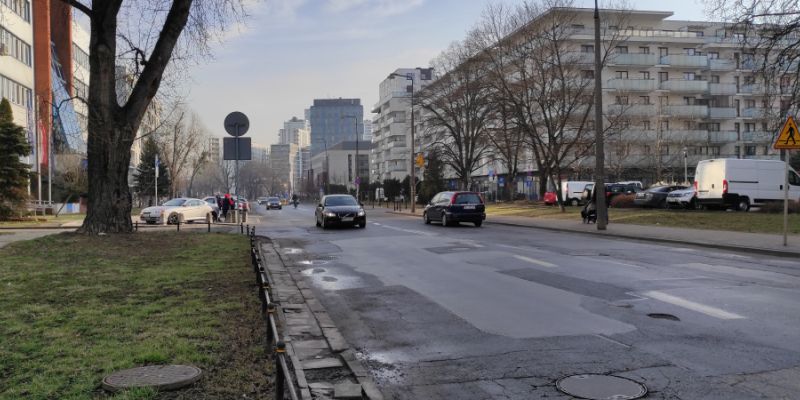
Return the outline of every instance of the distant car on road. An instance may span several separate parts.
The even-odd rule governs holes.
[[[348,224],[362,228],[366,228],[366,215],[364,210],[360,203],[351,195],[327,195],[322,198],[315,211],[316,226],[326,229],[331,226],[337,224]]]
[[[486,218],[484,202],[480,194],[473,192],[449,192],[441,192],[434,196],[425,208],[423,212],[423,219],[426,224],[430,224],[433,221],[441,221],[442,226],[448,226],[452,224],[458,224],[461,222],[472,222],[476,227],[480,227]]]
[[[267,210],[274,209],[278,209],[278,210],[282,209],[282,205],[281,200],[277,197],[269,197],[265,203],[266,207]]]
[[[148,207],[142,210],[140,214],[140,219],[148,224],[154,224],[167,222],[169,224],[176,224],[180,222],[205,221],[209,222],[213,220],[212,208],[204,200],[193,198],[176,198],[168,201],[159,206]]]
[[[671,208],[674,207],[680,207],[688,209],[693,210],[698,208],[696,192],[693,188],[687,188],[685,189],[677,190],[670,192],[667,196],[667,207]]]
[[[657,186],[649,188],[644,191],[636,193],[634,200],[634,204],[638,206],[654,208],[656,207],[661,208],[665,208],[667,204],[667,197],[669,193],[678,190],[686,189],[688,186],[673,185],[669,186]]]
[[[268,199],[268,197],[258,197],[257,200],[256,199],[258,205],[263,205],[267,203]]]
[[[212,208],[212,214],[213,220],[217,220],[220,214],[219,206],[217,202],[217,200],[215,196],[209,196],[202,199]]]

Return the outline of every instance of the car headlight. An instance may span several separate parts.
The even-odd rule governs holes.
[[[324,215],[328,217],[335,217],[336,215],[335,213],[331,212],[325,212]]]
[[[361,217],[361,216],[365,216],[365,212],[362,210],[361,210],[358,212],[358,216]]]

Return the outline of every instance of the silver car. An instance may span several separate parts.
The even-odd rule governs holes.
[[[148,207],[142,210],[140,216],[140,220],[148,224],[173,224],[196,221],[213,221],[213,210],[206,202],[200,199],[192,198],[176,198],[168,201],[159,206]]]

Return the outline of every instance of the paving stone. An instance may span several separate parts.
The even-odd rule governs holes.
[[[320,327],[323,328],[336,328],[336,326],[332,319],[330,317],[326,312],[319,312],[314,314],[317,320]]]
[[[340,383],[334,385],[334,399],[362,399],[362,388],[360,384],[348,383]]]
[[[295,349],[297,356],[301,361],[319,359],[332,356],[331,352],[327,347],[323,349],[312,349],[306,348],[302,349],[298,348]]]
[[[306,303],[311,311],[315,313],[319,312],[323,312],[327,311],[325,309],[318,300],[314,299],[306,299]]]
[[[319,327],[315,325],[298,325],[294,326],[287,326],[287,332],[289,336],[301,336],[306,334],[314,336],[322,336],[322,332],[321,332]]]
[[[384,398],[382,394],[378,389],[376,384],[370,379],[366,380],[361,380],[362,387],[364,392],[369,400],[383,400]]]
[[[322,331],[332,351],[336,352],[340,352],[348,349],[349,347],[346,341],[339,331],[335,328],[322,328]]]
[[[286,303],[288,304],[284,304],[281,306],[284,310],[288,309],[297,310],[295,309],[304,310],[306,309],[306,305],[304,304],[300,304]]]
[[[301,340],[299,341],[295,341],[294,344],[295,349],[328,349],[328,343],[324,340]]]
[[[321,359],[317,359],[302,361],[303,369],[308,370],[330,368],[343,367],[342,361],[337,358],[323,358]]]
[[[314,299],[314,294],[312,290],[308,289],[300,289],[301,292],[304,298],[308,300],[313,299]]]

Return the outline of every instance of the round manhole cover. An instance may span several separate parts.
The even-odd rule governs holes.
[[[630,379],[610,375],[588,374],[581,375],[574,375],[559,379],[556,383],[557,389],[564,393],[581,399],[602,400],[620,400],[637,399],[642,397],[648,392],[645,386]]]
[[[137,387],[151,387],[157,390],[175,390],[192,384],[201,378],[202,372],[199,368],[193,366],[181,365],[154,365],[150,366],[140,367],[119,371],[105,377],[102,382],[103,388],[109,391],[114,392]]]

